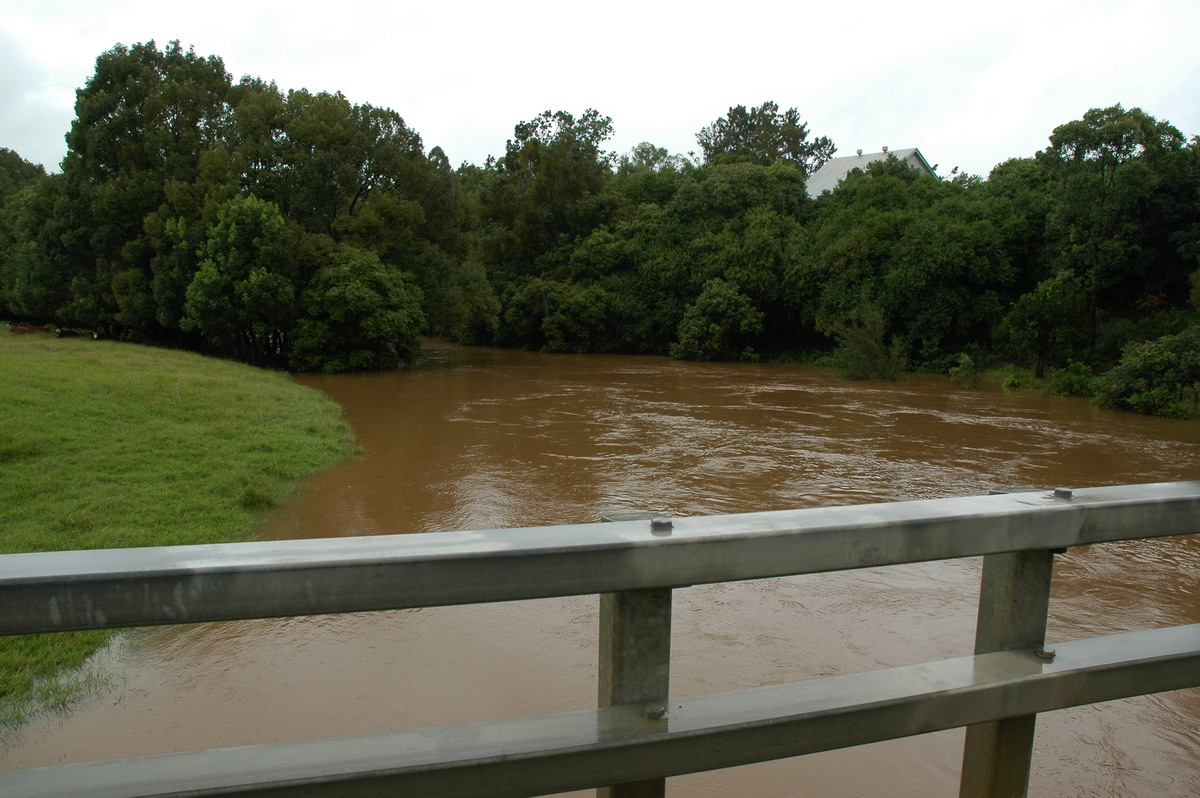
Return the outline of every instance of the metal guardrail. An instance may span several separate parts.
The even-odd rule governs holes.
[[[1073,546],[1197,533],[1200,520],[1200,481],[704,517],[522,529],[0,556],[0,635],[395,609],[601,593],[601,633],[598,709],[454,726],[63,765],[0,774],[0,795],[113,795],[530,795],[600,786],[602,796],[662,795],[668,777],[967,725],[961,793],[970,796],[1025,795],[1036,713],[1141,694],[1200,686],[1200,624],[1069,642],[1045,651],[1045,629],[1054,554]],[[682,586],[983,555],[984,561],[975,656],[676,700],[668,696],[671,590]]]

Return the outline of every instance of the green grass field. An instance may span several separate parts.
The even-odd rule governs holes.
[[[340,417],[340,407],[320,392],[300,386],[286,375],[188,353],[79,338],[57,339],[46,333],[10,334],[0,329],[0,403],[0,553],[221,542],[248,539],[264,512],[292,491],[295,479],[338,463],[352,452],[353,433]],[[20,723],[31,710],[70,702],[72,680],[64,677],[111,637],[111,631],[0,638],[0,726]]]

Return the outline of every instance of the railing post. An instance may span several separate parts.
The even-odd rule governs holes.
[[[672,589],[665,588],[600,594],[598,707],[642,704],[644,715],[653,720],[664,719],[669,691],[671,615]],[[597,788],[597,798],[665,798],[665,778],[654,778]],[[646,512],[603,516],[602,521],[647,520],[656,534],[669,534],[670,521]]]
[[[1023,551],[984,556],[975,648],[976,654],[1019,649],[1044,650],[1054,551]],[[1036,715],[1027,715],[967,727],[960,787],[960,798],[1023,798],[1027,794],[1036,720]]]
[[[642,704],[647,718],[664,720],[669,687],[669,671],[672,589],[644,590],[600,595],[600,649],[598,707],[634,704]],[[598,788],[597,798],[662,798],[665,794],[665,777]]]

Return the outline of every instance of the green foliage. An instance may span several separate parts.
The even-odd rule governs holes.
[[[1002,378],[1001,387],[1007,390],[1041,390],[1045,387],[1042,379],[1038,377],[1029,369],[1024,369],[1014,366],[1010,366]]]
[[[559,296],[555,308],[542,320],[542,329],[546,338],[545,351],[554,352],[589,353],[612,351],[619,339],[621,323],[616,298],[609,292],[597,285],[566,284]]]
[[[1051,391],[1054,395],[1063,396],[1092,396],[1095,392],[1095,379],[1090,366],[1076,361],[1070,361],[1065,367],[1054,371],[1051,375]]]
[[[1096,358],[1097,362],[1115,362],[1119,360],[1124,350],[1130,343],[1150,340],[1180,333],[1196,322],[1198,317],[1194,310],[1176,307],[1164,307],[1147,302],[1139,303],[1135,312],[1123,317],[1113,316],[1107,313],[1101,315],[1097,333]]]
[[[48,176],[7,150],[0,157],[0,310],[10,316],[217,351],[256,363],[303,364],[319,369],[381,367],[411,355],[411,344],[371,331],[318,297],[372,282],[368,327],[404,328],[420,317],[419,333],[473,342],[572,352],[619,351],[737,359],[750,350],[774,358],[828,350],[832,337],[862,323],[859,302],[869,295],[884,321],[885,349],[921,371],[947,372],[962,351],[1032,362],[1037,375],[1070,359],[1098,366],[1116,360],[1127,342],[1175,334],[1190,322],[1200,235],[1200,142],[1136,109],[1099,108],[1056,128],[1044,153],[999,164],[987,178],[936,179],[890,157],[849,174],[835,190],[810,200],[805,176],[834,153],[832,141],[811,135],[795,109],[737,106],[698,133],[701,158],[678,156],[645,141],[620,158],[602,148],[614,133],[611,119],[590,108],[581,115],[548,111],[517,125],[500,158],[454,170],[440,147],[429,149],[396,111],[352,102],[339,93],[286,92],[256,77],[232,83],[220,59],[150,42],[106,51],[79,95],[62,173]],[[347,247],[375,258],[382,282],[328,269]],[[337,355],[321,356],[322,343],[336,342]]]
[[[27,161],[14,151],[0,146],[0,206],[11,195],[25,188],[34,186],[47,176],[42,165]]]
[[[61,174],[48,176],[35,185],[16,192],[8,197],[0,214],[0,230],[3,234],[0,250],[0,308],[6,307],[13,317],[39,321],[68,321],[62,311],[71,303],[71,286],[86,263],[80,232],[73,224],[71,213],[77,207],[69,200],[67,180]]]
[[[511,284],[503,302],[504,334],[512,336],[515,343],[544,351],[581,354],[620,350],[623,332],[632,324],[628,303],[623,303],[621,297],[597,284],[529,278]]]
[[[855,380],[896,380],[906,365],[902,342],[894,335],[889,345],[886,339],[886,327],[882,311],[875,304],[865,301],[860,304],[857,322],[840,325],[836,331],[838,347],[833,356],[834,365],[842,371],[845,378]]]
[[[731,360],[752,351],[745,344],[750,337],[761,330],[763,314],[755,309],[750,300],[733,285],[719,278],[708,281],[698,297],[686,310],[678,327],[678,340],[670,346],[670,357],[687,360]]]
[[[410,276],[382,262],[374,253],[343,245],[315,275],[303,294],[303,316],[296,326],[289,357],[290,367],[297,370],[334,372],[391,369],[411,362],[419,349],[418,335],[424,323],[421,311],[421,291]]]
[[[343,95],[292,90],[285,97],[276,86],[250,77],[233,86],[220,58],[199,56],[174,42],[162,50],[152,42],[111,48],[97,59],[95,73],[79,92],[62,174],[44,178],[0,152],[0,186],[7,192],[6,174],[23,185],[0,216],[0,308],[13,316],[201,348],[255,363],[284,365],[291,351],[290,337],[306,311],[301,299],[340,243],[371,253],[391,270],[412,274],[428,303],[424,332],[476,338],[495,325],[496,303],[481,261],[470,255],[462,185],[439,147],[425,155],[420,137],[395,111],[350,103]],[[390,356],[335,358],[321,363],[393,362]],[[335,339],[362,337],[362,330],[326,330]],[[332,323],[329,313],[304,328],[311,343],[314,327]],[[406,302],[392,310],[406,318],[412,311]]]
[[[282,363],[286,336],[296,321],[297,312],[295,278],[296,238],[285,222],[277,206],[251,196],[232,199],[222,207],[200,253],[203,259],[186,293],[185,314],[180,327],[203,335],[212,349],[233,354],[254,364]]]
[[[627,154],[620,156],[617,160],[618,169],[617,176],[627,178],[626,185],[642,186],[644,192],[641,197],[633,199],[635,203],[650,201],[661,203],[668,199],[672,190],[671,183],[674,176],[692,166],[691,160],[679,155],[672,155],[664,148],[658,147],[649,142],[640,142]],[[664,187],[665,191],[655,191],[653,187],[657,185]],[[630,190],[619,188],[624,193]]]
[[[1200,381],[1200,327],[1192,327],[1178,334],[1129,345],[1118,364],[1111,370],[1097,379],[1095,401],[1099,406],[1110,409],[1123,409],[1151,415],[1185,418],[1190,415],[1197,402],[1197,385]]]
[[[780,114],[777,103],[769,101],[756,108],[748,109],[741,105],[730,108],[727,115],[717,120],[696,135],[706,162],[726,162],[747,161],[764,165],[780,162],[788,163],[798,168],[807,176],[816,170],[832,156],[836,149],[828,138],[822,137],[808,140],[808,128],[794,107]]]
[[[409,262],[415,279],[425,298],[422,310],[426,319],[426,333],[469,344],[485,344],[493,341],[498,321],[500,305],[488,281],[484,265],[472,257],[458,262],[441,251],[431,248],[426,250],[424,257]]]
[[[561,283],[539,278],[528,278],[510,283],[501,300],[501,328],[498,332],[498,344],[533,349],[541,349],[547,344],[542,322],[550,315],[552,304],[557,307],[561,290]]]
[[[206,184],[202,168],[206,154],[220,143],[227,131],[230,77],[219,57],[201,57],[174,41],[160,51],[153,41],[128,47],[118,45],[97,57],[95,73],[77,93],[76,117],[67,136],[68,151],[63,163],[64,199],[54,211],[66,228],[60,241],[70,241],[77,278],[70,282],[70,301],[55,311],[56,321],[105,328],[128,327],[144,334],[154,327],[153,266],[158,252],[144,221],[162,207],[182,202],[183,187]],[[48,257],[57,258],[56,244],[43,244]]]
[[[1119,105],[1089,110],[1082,119],[1058,126],[1051,135],[1049,148],[1038,156],[1050,177],[1053,203],[1047,217],[1048,235],[1057,249],[1059,264],[1081,276],[1086,291],[1089,343],[1093,350],[1104,310],[1125,316],[1147,295],[1182,304],[1188,293],[1188,277],[1196,265],[1178,246],[1181,231],[1196,221],[1195,177],[1183,134],[1169,124],[1157,120],[1137,108],[1126,110]]]
[[[957,365],[950,368],[948,373],[953,383],[958,387],[964,389],[973,389],[978,387],[980,376],[979,369],[973,358],[969,354],[963,353],[959,355]]]
[[[1006,354],[1012,357],[1033,359],[1036,378],[1044,377],[1046,360],[1065,358],[1078,353],[1085,344],[1085,295],[1073,273],[1061,271],[1040,282],[1033,291],[1022,295],[1012,305],[997,330],[997,338]]]
[[[566,112],[545,112],[533,120],[515,125],[515,138],[508,141],[505,156],[481,182],[479,204],[482,229],[478,242],[481,259],[499,284],[497,293],[504,294],[510,283],[532,275],[560,279],[575,247],[598,227],[610,221],[622,200],[612,189],[610,156],[599,147],[612,133],[611,120],[590,109],[578,119]]]
[[[905,353],[919,370],[944,371],[957,353],[976,346],[989,335],[1002,306],[1002,298],[1013,278],[1013,269],[1004,252],[1001,235],[977,195],[963,185],[938,181],[897,162],[850,175],[833,191],[820,199],[817,218],[812,225],[810,280],[817,287],[808,306],[817,329],[830,331],[854,316],[861,296],[866,291],[885,314],[891,329],[905,344]]]

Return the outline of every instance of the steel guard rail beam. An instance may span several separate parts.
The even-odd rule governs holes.
[[[1050,493],[1025,493],[677,519],[668,533],[655,532],[646,520],[506,530],[0,555],[0,635],[442,606],[675,587],[1023,551],[1052,551],[1087,544],[1194,533],[1200,519],[1200,481],[1083,489],[1066,498]]]
[[[4,796],[28,798],[86,795],[93,798],[236,794],[254,796],[424,796],[476,798],[555,793],[603,784],[614,772],[637,778],[735,766],[947,729],[1013,714],[1031,713],[1196,685],[1200,677],[1200,624],[1058,644],[1052,664],[1021,650],[674,700],[663,720],[647,720],[636,707],[625,706],[470,724],[62,765],[0,774]]]
[[[1200,624],[1061,643],[1045,652],[1045,627],[1054,554],[1072,546],[1200,532],[1200,481],[680,519],[671,525],[638,521],[530,529],[0,556],[0,634],[8,634],[406,608],[600,593],[599,709],[457,726],[121,759],[0,773],[0,795],[64,795],[528,795],[603,785],[601,797],[664,796],[666,776],[792,756],[967,725],[961,795],[993,798],[1026,794],[1036,713],[1141,694],[1200,686]],[[668,699],[671,588],[688,585],[978,556],[984,556],[975,656],[705,696]]]

